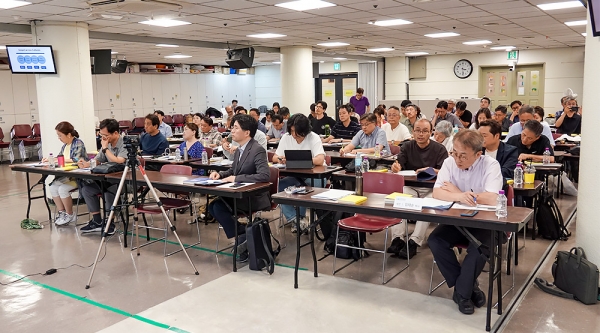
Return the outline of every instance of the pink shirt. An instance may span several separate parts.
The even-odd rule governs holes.
[[[502,189],[503,181],[500,165],[497,160],[486,155],[482,155],[477,159],[473,165],[466,170],[459,169],[453,157],[448,157],[444,162],[438,174],[434,188],[442,187],[444,182],[449,182],[455,185],[463,192],[473,191],[475,193],[491,192],[497,194]]]

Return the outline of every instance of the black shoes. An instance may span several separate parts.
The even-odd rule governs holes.
[[[464,314],[468,314],[469,315],[474,313],[474,305],[472,300],[470,299],[463,298],[455,289],[453,295],[453,301],[457,304],[458,304],[459,311]]]
[[[485,305],[486,301],[486,296],[484,292],[479,288],[477,280],[474,285],[471,297],[471,300],[476,307],[480,308]]]
[[[102,229],[102,222],[97,222],[92,219],[92,220],[89,221],[89,223],[81,228],[80,229],[81,233],[87,233],[96,232],[100,232]]]
[[[408,256],[406,252],[406,245],[402,246],[399,252],[398,251],[398,256],[401,258],[406,259],[414,257],[417,253],[417,248],[418,246],[411,238],[408,243]]]
[[[394,238],[390,246],[388,247],[387,252],[388,253],[396,254],[397,255],[400,251],[401,249],[406,247],[406,244],[404,240],[399,237],[395,237],[397,238]]]

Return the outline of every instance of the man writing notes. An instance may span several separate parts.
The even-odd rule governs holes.
[[[370,113],[362,116],[360,120],[362,130],[356,134],[349,145],[340,150],[340,154],[343,154],[351,152],[355,153],[358,152],[369,154],[374,153],[376,144],[378,145],[383,149],[390,151],[385,132],[380,128],[376,126],[377,119],[375,114]],[[358,149],[354,148],[361,147]]]
[[[351,120],[350,114],[347,108],[347,105],[343,105],[338,108],[338,115],[340,120],[336,122],[332,129],[330,136],[321,140],[324,142],[341,141],[344,139],[351,140],[361,129],[359,124]]]

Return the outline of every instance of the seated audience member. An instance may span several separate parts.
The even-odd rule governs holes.
[[[201,121],[204,116],[200,113],[195,113],[193,117],[193,123],[199,128],[201,124]]]
[[[289,108],[288,108],[284,106],[279,110],[278,114],[282,116],[286,124],[291,115],[290,112]]]
[[[559,119],[563,112],[564,112],[565,102],[570,96],[565,96],[561,98],[561,109],[556,112],[555,113],[555,119]]]
[[[157,116],[152,114],[148,114],[145,118],[145,126],[144,124],[145,132],[140,137],[140,150],[142,151],[142,155],[162,155],[169,146],[168,142],[161,132],[158,129],[159,124],[159,120]]]
[[[246,111],[245,107],[241,106],[236,106],[234,110],[235,110],[235,114],[247,114],[247,109]]]
[[[443,101],[439,101],[436,107],[435,113],[432,119],[432,123],[435,127],[439,121],[445,120],[450,122],[453,126],[455,125],[460,128],[464,127],[462,123],[457,116],[448,112],[447,107],[447,102]]]
[[[479,123],[487,120],[491,120],[492,116],[490,110],[486,108],[483,108],[477,111],[475,118],[475,122],[468,128],[472,130],[477,130],[479,127]]]
[[[278,102],[274,102],[272,105],[272,109],[275,114],[278,114],[281,108],[279,103]]]
[[[527,105],[523,105],[519,111],[519,124],[515,124],[511,126],[508,133],[506,137],[503,141],[507,143],[509,139],[514,136],[520,135],[523,130],[525,123],[530,120],[534,120],[534,114],[533,107]],[[543,129],[542,134],[547,137],[551,145],[554,146],[554,140],[549,126],[543,124]]]
[[[315,114],[316,107],[316,103],[312,103],[310,106],[310,113],[308,117],[309,120],[312,120],[314,118]]]
[[[265,126],[261,121],[260,123],[260,111],[256,108],[251,108],[249,112],[249,115],[255,119],[257,121],[258,125],[258,130],[264,132],[262,133],[267,133],[267,130]]]
[[[496,159],[500,165],[502,175],[504,179],[510,178],[511,180],[514,176],[514,172],[518,159],[519,154],[517,148],[513,146],[500,141],[501,131],[500,123],[493,121],[485,121],[480,123],[479,131],[484,140],[484,155],[486,155]]]
[[[418,172],[422,171],[430,167],[437,173],[448,156],[448,152],[444,146],[430,139],[432,128],[432,124],[426,119],[420,119],[415,124],[414,134],[415,139],[402,143],[397,159],[392,166],[392,172],[396,173],[402,170],[414,170]],[[412,234],[408,242],[408,255],[406,251],[405,232],[405,220],[400,224],[392,227],[392,243],[386,252],[396,254],[401,258],[412,258],[417,252],[417,247],[421,247],[426,238],[426,232],[430,222],[418,221]],[[415,197],[431,197],[432,190],[429,188],[416,188],[405,186],[403,192],[411,194]]]
[[[154,111],[154,113],[158,118],[160,123],[160,124],[158,128],[161,134],[166,138],[172,137],[173,135],[171,127],[167,124],[163,122],[164,116],[164,112],[159,110]]]
[[[236,150],[239,146],[239,144],[233,140],[231,132],[227,138],[223,138],[221,142],[223,149],[223,153],[226,158],[230,160],[232,159]],[[263,147],[267,152],[267,138],[264,133],[260,131],[256,131],[253,138],[257,141],[257,143]],[[237,119],[236,115],[231,119],[235,119],[232,123]],[[231,140],[231,142],[228,141]]]
[[[357,123],[355,124],[360,124],[359,120],[360,118],[360,116],[355,112],[355,108],[353,104],[349,103],[345,104],[346,108],[348,111],[349,112],[351,121]]]
[[[508,132],[510,127],[513,123],[507,116],[507,110],[506,106],[502,105],[500,105],[496,107],[495,112],[493,116],[494,120],[498,122],[501,126],[501,131],[504,132]]]
[[[491,100],[487,97],[482,97],[480,101],[480,109],[483,108],[487,108],[489,109],[491,105]]]
[[[411,139],[411,134],[409,130],[405,125],[400,123],[400,110],[395,106],[391,106],[388,110],[388,122],[382,125],[381,127],[386,134],[386,138],[391,145],[396,145],[403,141]]]
[[[77,216],[73,211],[73,200],[70,192],[78,187],[76,182],[73,178],[56,176],[49,186],[50,193],[56,206],[57,212],[54,223],[57,225],[63,225],[76,221]],[[69,122],[64,121],[57,124],[55,128],[56,133],[59,139],[63,144],[58,156],[63,155],[65,164],[77,163],[80,159],[87,162],[88,158],[85,146],[78,133]],[[48,161],[44,157],[43,162]]]
[[[223,118],[224,124],[226,128],[230,128],[229,122],[231,118],[232,118],[234,114],[234,110],[232,105],[229,105],[225,107],[226,114],[223,114]],[[193,122],[200,127],[200,121],[197,122],[199,123]]]
[[[231,130],[232,139],[240,145],[233,157],[233,164],[229,170],[211,173],[210,178],[214,180],[221,179],[227,182],[246,182],[253,183],[270,182],[270,172],[265,149],[252,138],[256,134],[258,121],[247,115],[237,115]],[[238,246],[238,261],[245,262],[248,258],[245,233],[245,226],[239,223],[234,217],[241,213],[250,214],[254,212],[269,209],[271,205],[268,193],[262,192],[252,196],[250,206],[247,200],[237,200],[237,212],[232,212],[234,199],[222,197],[210,203],[208,209],[210,214],[219,222],[228,238],[234,237],[237,228],[239,234],[234,246]]]
[[[213,127],[213,122],[212,118],[204,117],[200,123],[200,140],[204,147],[208,147],[213,148],[217,147],[221,144],[222,136],[218,131],[218,130]]]
[[[205,150],[201,142],[198,140],[200,136],[199,133],[200,131],[198,127],[195,123],[189,123],[184,125],[183,134],[183,138],[184,142],[181,143],[179,147],[181,156],[184,157],[184,149],[187,149],[188,158],[195,158],[202,159],[202,152]],[[197,170],[194,174],[200,175],[201,173],[203,176],[203,170]]]
[[[446,149],[448,153],[452,150],[453,145],[452,141],[453,137],[453,127],[451,123],[447,121],[440,121],[435,127],[435,131],[433,134],[433,139],[437,142],[443,145]]]
[[[280,139],[287,131],[287,124],[288,123],[284,122],[283,117],[279,114],[274,114],[271,118],[271,122],[272,124],[270,129],[268,130],[267,135],[267,140],[274,139]]]
[[[520,135],[516,135],[510,138],[507,142],[510,145],[517,147],[519,155],[518,159],[521,161],[532,160],[535,162],[539,162],[543,161],[543,154],[547,148],[551,152],[550,162],[554,162],[554,152],[551,144],[547,137],[542,135],[543,128],[544,128],[542,124],[535,120],[530,120],[525,123],[523,130]]]
[[[378,127],[382,127],[382,125],[386,123],[385,116],[385,110],[382,108],[378,107],[377,106],[373,112],[376,115],[377,119],[376,126]]]
[[[555,125],[558,133],[571,135],[572,134],[581,134],[581,117],[578,113],[579,110],[575,111],[575,109],[579,109],[577,103],[576,99],[573,97],[567,97],[565,101],[563,111],[559,118],[556,120]]]
[[[340,154],[344,154],[350,152],[355,153],[359,152],[369,154],[373,154],[375,150],[375,146],[379,145],[382,150],[384,149],[389,152],[390,150],[385,132],[380,128],[376,126],[376,116],[371,113],[361,116],[361,130],[356,134],[348,145],[340,150]]]
[[[327,115],[325,112],[327,108],[327,103],[323,101],[317,101],[315,109],[315,114],[314,118],[310,120],[312,129],[312,131],[319,135],[325,135],[326,124],[331,128],[335,125],[335,120]]]
[[[350,141],[360,130],[360,124],[351,121],[350,115],[347,109],[347,105],[341,105],[338,109],[338,115],[340,120],[336,122],[332,129],[331,134],[329,137],[323,139],[323,142],[341,141],[345,139]]]
[[[302,114],[295,114],[288,122],[287,128],[288,132],[281,139],[275,154],[272,160],[273,163],[286,163],[285,150],[310,150],[312,155],[312,161],[314,166],[322,166],[325,162],[325,154],[321,140],[318,135],[311,130],[310,123],[307,117]],[[285,177],[279,181],[278,191],[282,191],[289,186],[306,186],[306,179],[295,177]],[[289,205],[280,205],[282,211],[288,223],[294,221],[296,217],[296,212],[294,207]],[[303,233],[309,224],[305,218],[306,212],[306,207],[300,207],[300,214],[301,218],[300,225]],[[321,188],[324,184],[321,179],[314,179],[314,185]],[[292,226],[292,233],[296,230],[295,223]]]
[[[535,106],[534,109],[534,119],[543,124],[544,125],[550,125],[544,120],[545,114],[545,113],[544,109],[540,106]]]
[[[454,99],[450,99],[447,101],[448,105],[448,112],[455,114],[456,110],[456,101]]]
[[[186,114],[184,119],[184,123],[194,122],[193,121],[193,115],[191,114]]]
[[[483,138],[479,132],[471,130],[462,130],[454,136],[454,147],[450,158],[445,160],[438,174],[433,191],[433,198],[448,201],[459,202],[465,205],[475,206],[477,204],[496,205],[497,196],[503,185],[503,181],[499,163],[491,157],[482,155]],[[477,280],[486,263],[486,258],[489,254],[491,232],[485,229],[465,228],[478,240],[484,245],[478,248],[466,238],[455,225],[438,225],[429,236],[428,244],[440,271],[446,280],[448,287],[454,287],[453,299],[462,314],[474,314],[474,307],[480,307],[486,304],[485,293],[479,288]],[[453,249],[455,245],[469,243],[467,253],[461,266]],[[500,243],[507,241],[504,236]]]
[[[128,153],[123,143],[123,139],[119,133],[119,123],[113,119],[104,119],[99,126],[101,139],[101,149],[95,157],[97,165],[108,162],[112,162],[122,164],[126,162]],[[92,217],[88,224],[80,229],[82,233],[86,233],[102,231],[104,222],[100,213],[100,198],[97,196],[102,193],[100,186],[97,182],[86,183],[82,181],[81,194]],[[118,184],[110,184],[109,186],[105,186],[103,195],[106,203],[105,208],[105,212],[107,213],[114,201]],[[90,162],[79,159],[78,164],[79,168],[90,168]],[[108,231],[108,236],[115,233],[114,223],[112,223]]]
[[[519,111],[523,104],[521,101],[517,100],[514,100],[510,105],[512,112],[509,120],[513,123],[519,122]]]
[[[233,99],[231,103],[232,109],[235,113],[235,111],[238,106],[238,100],[234,99]]]
[[[463,101],[459,101],[456,105],[456,109],[455,114],[459,119],[465,128],[469,128],[471,125],[471,120],[473,117],[472,113],[468,110],[466,110],[467,106],[467,103]]]
[[[411,101],[409,100],[403,100],[401,103],[401,107],[400,109],[401,113],[401,117],[400,122],[404,124],[405,120],[407,119],[406,108],[409,105],[413,105]]]
[[[410,134],[413,135],[414,123],[415,125],[416,121],[422,118],[421,112],[419,107],[413,104],[410,104],[405,107],[406,119],[401,123],[406,126],[409,131]]]
[[[274,111],[270,110],[268,110],[265,115],[265,117],[261,119],[261,123],[264,125],[267,130],[267,131],[271,128],[272,122],[272,116],[275,115]]]

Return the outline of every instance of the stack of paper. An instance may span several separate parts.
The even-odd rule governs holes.
[[[354,191],[344,190],[331,189],[322,193],[311,196],[311,198],[315,199],[319,199],[336,201],[346,196],[354,194]]]
[[[474,210],[476,210],[495,211],[496,207],[497,206],[489,205],[484,205],[478,204],[475,206],[464,205],[459,203],[455,203],[452,207],[452,209]]]
[[[564,140],[574,142],[581,142],[581,137],[579,136],[575,136],[564,134],[554,140],[556,141],[560,141]]]
[[[197,177],[199,178],[195,178],[184,180],[183,182],[184,184],[193,185],[197,184],[204,185],[214,185],[221,184],[224,182],[221,180],[211,180],[206,177]]]
[[[367,201],[367,197],[363,196],[352,195],[348,195],[340,199],[339,202],[356,204],[360,204],[366,201]]]
[[[402,170],[397,173],[398,174],[404,176],[416,176],[416,171],[414,170]]]
[[[386,196],[384,200],[386,204],[393,204],[395,200],[396,197],[412,197],[412,195],[410,194],[395,192],[394,192]]]
[[[445,201],[432,198],[423,198],[421,199],[423,208],[427,208],[445,210],[449,209],[453,206],[454,202]]]

